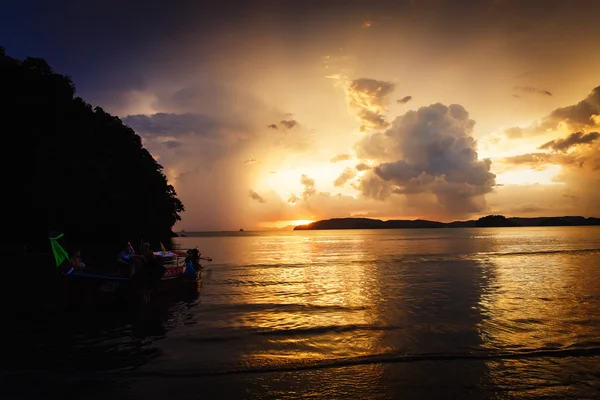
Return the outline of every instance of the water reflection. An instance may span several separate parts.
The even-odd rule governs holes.
[[[479,305],[494,272],[486,261],[465,259],[461,255],[492,250],[486,244],[463,237],[456,237],[442,230],[400,235],[396,232],[371,234],[343,233],[319,233],[287,238],[284,242],[278,238],[264,238],[264,243],[254,244],[259,253],[240,248],[245,244],[237,240],[237,251],[248,254],[247,265],[232,263],[226,267],[228,302],[237,312],[227,309],[231,327],[246,334],[260,332],[234,356],[229,347],[228,355],[245,363],[247,369],[258,369],[268,365],[273,370],[309,364],[320,365],[323,360],[343,360],[381,355],[430,354],[460,351],[468,353],[482,345],[477,327],[482,318]],[[373,363],[339,369],[318,369],[319,373],[305,372],[297,379],[307,387],[331,387],[332,393],[342,393],[349,388],[344,383],[348,368],[353,368],[357,381],[349,387],[370,398],[375,393],[402,394],[402,385],[417,381],[426,382],[423,369],[408,365],[389,365],[377,363],[374,358]],[[464,376],[457,373],[446,373],[435,377],[438,386],[478,388],[487,375],[485,360],[471,364],[472,372]],[[290,381],[276,373],[268,379]],[[254,388],[255,376],[246,380],[246,384]],[[423,257],[428,250],[431,256]]]
[[[510,398],[519,394],[584,397],[597,392],[592,379],[598,376],[600,293],[598,237],[583,229],[456,229],[400,231],[299,232],[245,236],[176,238],[183,247],[198,247],[213,258],[212,274],[204,274],[200,298],[170,301],[116,322],[91,329],[97,331],[64,335],[78,345],[58,344],[55,357],[46,357],[40,368],[48,368],[58,358],[78,372],[77,363],[59,351],[72,348],[96,362],[82,361],[84,372],[92,370],[86,363],[118,373],[99,392],[111,396],[124,383],[127,392],[138,398],[175,397],[182,399],[217,395],[221,398]]]
[[[488,362],[492,383],[509,395],[519,391],[525,396],[564,396],[568,393],[574,394],[568,383],[573,377],[573,369],[566,375],[564,371],[565,365],[582,366],[581,362],[590,361],[569,359],[569,353],[574,357],[584,350],[594,354],[600,350],[598,340],[600,321],[600,283],[597,278],[600,255],[589,241],[589,233],[582,229],[568,229],[563,232],[560,241],[547,232],[539,231],[533,233],[525,240],[514,241],[509,251],[501,242],[506,241],[506,235],[487,239],[497,247],[493,250],[503,255],[493,257],[492,261],[497,272],[493,290],[489,290],[483,297],[481,307],[486,317],[478,324],[484,347],[492,352],[501,351],[509,354],[527,352],[532,358]],[[595,369],[578,368],[576,380],[578,384],[588,382]],[[536,354],[544,355],[558,354],[561,358],[536,358]],[[574,397],[582,396],[582,391]]]
[[[2,357],[0,363],[1,376],[0,397],[13,399],[49,398],[128,398],[129,379],[120,377],[112,373],[136,370],[145,365],[152,364],[164,356],[164,351],[154,344],[166,337],[167,333],[176,326],[176,321],[182,316],[182,308],[194,305],[200,292],[192,290],[158,298],[149,306],[132,309],[126,307],[97,310],[71,311],[56,309],[39,312],[20,313],[5,334],[6,356]]]

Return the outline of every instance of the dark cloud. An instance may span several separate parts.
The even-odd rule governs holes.
[[[563,139],[556,139],[548,142],[540,146],[539,149],[549,149],[564,152],[568,150],[572,147],[581,144],[588,144],[592,143],[597,140],[600,136],[599,132],[582,133],[584,132],[575,132]]]
[[[275,124],[271,124],[267,126],[269,127],[268,128],[274,129],[278,129],[277,125]]]
[[[172,141],[168,141],[162,142],[166,147],[170,149],[174,149],[182,146],[183,144],[182,142],[176,141],[170,140]]]
[[[343,161],[349,160],[353,157],[351,155],[347,154],[340,154],[330,159],[331,164],[332,163],[335,163]]]
[[[379,158],[392,158],[396,161],[382,162],[371,171],[366,173],[361,182],[364,195],[383,200],[394,194],[428,194],[434,196],[438,204],[447,216],[459,216],[481,211],[485,208],[484,194],[491,192],[495,182],[495,175],[490,172],[491,160],[478,160],[477,146],[472,134],[475,123],[463,107],[455,104],[447,106],[438,103],[414,111],[410,111],[394,120],[390,129],[384,133],[387,143],[377,139],[381,144]],[[378,155],[370,149],[371,155]],[[369,145],[369,141],[361,143]]]
[[[360,172],[361,171],[365,171],[371,169],[371,166],[365,163],[360,163],[355,166],[355,169]]]
[[[347,85],[346,90],[348,105],[353,109],[358,110],[357,116],[361,124],[360,131],[371,131],[385,128],[390,125],[380,113],[385,112],[390,95],[395,90],[395,86],[392,82],[381,81],[369,78],[360,78],[352,81]]]
[[[299,124],[296,120],[283,120],[279,122],[286,128],[289,129],[291,129],[295,127]]]
[[[412,96],[406,96],[402,98],[397,100],[397,103],[401,104],[405,104],[412,100]]]
[[[249,193],[250,193],[250,197],[254,200],[258,201],[260,203],[264,203],[266,202],[264,198],[257,193],[256,191],[252,190],[250,190]]]
[[[356,170],[349,168],[345,168],[343,172],[341,174],[334,182],[334,186],[339,187],[343,186],[346,182],[356,177],[357,173]]]
[[[550,91],[544,90],[539,89],[527,86],[515,86],[513,89],[514,91],[522,93],[535,94],[537,94],[545,96],[552,96],[552,94]]]
[[[191,134],[204,135],[206,136],[214,134],[216,128],[220,125],[214,120],[204,115],[187,113],[185,114],[163,113],[155,113],[157,114],[147,115],[142,114],[136,115],[130,115],[123,118],[123,122],[135,130],[138,134],[156,136]]]

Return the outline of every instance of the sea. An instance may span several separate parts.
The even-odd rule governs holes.
[[[174,240],[178,249],[196,248],[209,257],[197,289],[163,296],[138,309],[20,312],[19,317],[2,327],[5,338],[0,366],[0,399],[9,399],[305,399],[600,399],[600,227],[526,227],[518,228],[492,228],[190,233]]]

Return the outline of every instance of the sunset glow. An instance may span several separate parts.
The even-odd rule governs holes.
[[[262,229],[292,225],[299,221],[363,215],[374,218],[436,218],[442,220],[463,220],[493,212],[512,216],[565,215],[574,211],[571,199],[578,198],[577,212],[586,216],[599,216],[600,176],[600,97],[599,52],[589,50],[596,47],[598,7],[578,7],[552,0],[542,8],[530,1],[487,1],[471,3],[468,11],[444,1],[351,2],[340,8],[326,1],[318,7],[300,2],[237,4],[226,23],[204,9],[201,21],[181,16],[176,29],[157,46],[132,44],[122,54],[85,61],[85,74],[72,67],[78,94],[120,118],[140,135],[145,147],[159,161],[186,208],[175,229],[195,230]],[[43,54],[43,49],[26,49],[30,54]],[[70,65],[67,59],[56,63],[62,68]],[[79,55],[79,49],[65,50]]]

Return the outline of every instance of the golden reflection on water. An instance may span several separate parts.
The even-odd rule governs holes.
[[[323,360],[327,360],[366,356],[385,351],[380,345],[382,332],[369,329],[361,332],[360,327],[368,328],[377,325],[378,314],[376,301],[379,297],[379,285],[373,255],[369,253],[365,238],[352,237],[345,243],[318,235],[298,238],[283,245],[277,244],[272,250],[284,264],[280,267],[263,270],[252,269],[253,262],[265,262],[265,260],[249,260],[249,264],[243,271],[249,281],[271,280],[280,283],[276,292],[260,285],[245,288],[241,301],[293,306],[291,310],[267,308],[247,315],[243,323],[257,330],[297,330],[297,334],[290,333],[269,339],[269,345],[247,350],[240,358],[250,363],[285,366],[311,364]],[[280,393],[281,397],[286,397],[295,392],[323,397],[348,393],[349,387],[359,397],[376,394],[384,389],[379,386],[386,365],[378,364],[365,364],[342,369],[321,369],[300,374],[285,373],[285,391]],[[277,387],[277,377],[263,376],[249,379],[255,382],[265,379],[264,386]]]
[[[375,300],[379,294],[371,258],[364,250],[364,239],[355,237],[340,249],[340,242],[321,237],[300,237],[295,241],[271,250],[277,252],[285,262],[283,266],[276,268],[258,269],[252,268],[252,263],[243,269],[244,279],[253,282],[270,281],[277,282],[277,291],[265,286],[255,285],[244,287],[240,301],[249,304],[264,304],[265,308],[244,314],[240,323],[258,330],[297,330],[298,334],[291,338],[270,338],[271,345],[245,354],[244,358],[272,360],[291,359],[298,361],[304,359],[327,359],[372,354],[377,347],[379,333],[372,330],[362,332],[354,328],[376,326]],[[304,335],[305,330],[311,335]],[[348,257],[349,250],[353,255]]]
[[[285,366],[342,358],[377,355],[382,353],[407,354],[440,354],[444,353],[481,354],[535,352],[593,346],[600,321],[600,279],[599,275],[600,253],[585,250],[598,247],[597,230],[582,228],[528,229],[493,229],[369,232],[304,232],[283,237],[261,237],[214,241],[213,257],[220,252],[226,260],[226,270],[214,276],[215,283],[212,304],[227,305],[227,319],[222,326],[243,331],[272,332],[256,340],[251,336],[234,350],[249,364]],[[471,371],[466,378],[440,367],[442,374],[436,377],[438,384],[452,386],[457,379],[465,386],[478,384],[509,389],[518,375],[507,375],[507,368],[522,368],[525,377],[537,360],[482,361],[466,361]],[[420,364],[374,364],[354,367],[366,390],[376,394],[383,382],[396,382],[400,377],[393,371],[400,371],[408,384],[415,380],[427,381],[430,367],[441,363],[433,361]],[[319,385],[339,385],[340,368],[303,372],[296,383],[313,385],[318,393]],[[530,385],[538,385],[553,379],[538,371]]]
[[[486,266],[489,280],[479,302],[483,317],[478,326],[483,348],[495,351],[531,353],[534,359],[494,361],[488,361],[489,378],[497,387],[506,389],[507,395],[521,387],[524,391],[521,395],[553,395],[559,389],[555,384],[565,377],[553,375],[561,371],[556,366],[556,361],[542,358],[535,359],[535,353],[543,350],[556,351],[567,351],[573,349],[586,349],[597,340],[598,317],[600,310],[598,275],[597,268],[600,264],[600,255],[594,251],[586,251],[594,246],[586,246],[589,235],[583,230],[568,229],[559,237],[553,237],[541,230],[509,245],[505,245],[506,234],[487,238],[490,245]],[[581,235],[581,240],[574,238],[573,242],[579,244],[574,248],[565,247],[565,235]],[[535,247],[536,251],[532,251],[531,242],[544,241],[541,245]],[[489,256],[495,253],[513,253],[508,255]]]

